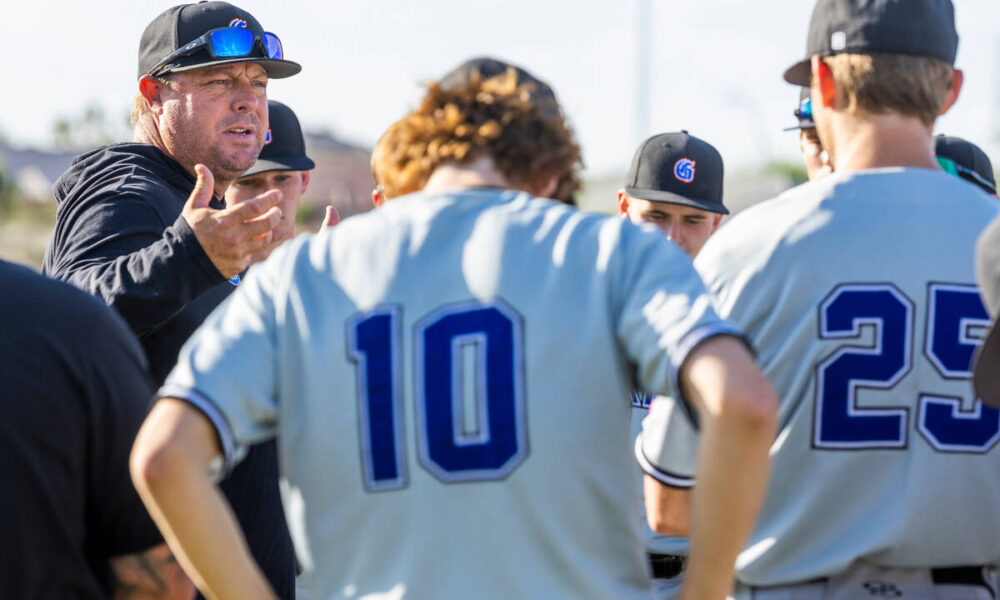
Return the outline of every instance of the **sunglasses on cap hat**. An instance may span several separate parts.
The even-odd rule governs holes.
[[[211,30],[170,54],[158,63],[150,70],[149,74],[153,75],[180,57],[192,54],[204,48],[214,58],[243,57],[250,55],[258,41],[263,49],[266,58],[278,60],[283,59],[283,50],[281,42],[275,34],[267,32],[257,33],[249,29],[236,27],[224,27]]]
[[[800,120],[812,120],[813,116],[811,98],[805,98],[800,103],[799,107],[794,112],[795,116]]]
[[[949,158],[937,156],[937,162],[946,173],[968,180],[976,184],[995,195],[997,194],[996,186],[977,172],[962,165]]]

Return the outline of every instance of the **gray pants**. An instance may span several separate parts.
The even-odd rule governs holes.
[[[732,600],[875,600],[899,598],[905,600],[1000,600],[998,570],[993,568],[982,568],[982,582],[953,581],[948,577],[941,577],[941,570],[921,569],[889,569],[863,564],[858,564],[842,574],[818,581],[794,585],[773,587],[754,587],[737,583]]]

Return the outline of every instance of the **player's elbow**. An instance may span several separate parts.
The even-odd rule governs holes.
[[[129,463],[131,476],[137,490],[144,496],[162,488],[166,482],[170,480],[179,460],[179,450],[168,441],[155,440],[140,432],[132,449]]]
[[[720,421],[726,421],[747,431],[772,439],[775,431],[777,420],[778,398],[773,388],[762,374],[756,380],[748,382],[733,393],[728,395],[717,418]]]

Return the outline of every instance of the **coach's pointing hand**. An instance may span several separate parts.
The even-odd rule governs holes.
[[[194,167],[198,177],[196,185],[181,214],[193,231],[198,241],[217,269],[224,277],[229,278],[241,272],[252,264],[266,257],[274,246],[284,240],[278,238],[275,231],[283,213],[278,205],[283,197],[280,191],[272,190],[245,202],[218,211],[209,207],[214,187],[214,176],[208,168],[200,164]]]

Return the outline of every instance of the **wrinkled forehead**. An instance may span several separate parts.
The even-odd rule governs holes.
[[[254,79],[268,79],[267,71],[259,63],[251,62],[240,62],[230,64],[218,65],[178,72],[172,75],[177,79],[182,79],[186,76],[195,79],[201,79],[212,76],[241,77],[243,76]]]

